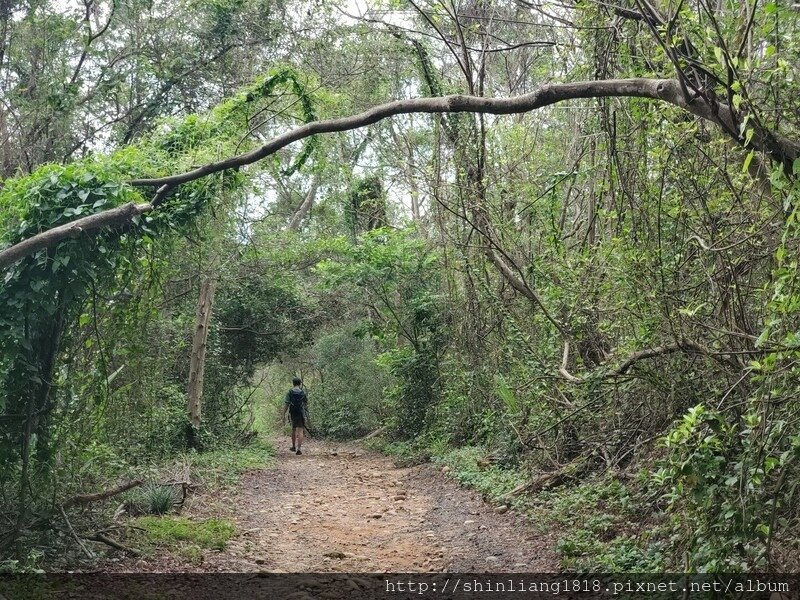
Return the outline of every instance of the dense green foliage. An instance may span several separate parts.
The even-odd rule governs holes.
[[[312,422],[320,434],[347,439],[382,430],[379,446],[409,462],[431,458],[492,501],[505,502],[569,529],[557,544],[567,569],[727,571],[798,568],[800,515],[800,364],[798,264],[800,159],[788,159],[800,136],[798,11],[783,2],[578,3],[570,6],[546,2],[381,3],[360,17],[344,15],[332,4],[245,2],[91,3],[81,10],[46,1],[9,8],[0,33],[0,74],[6,84],[1,119],[0,249],[82,216],[152,199],[153,190],[128,181],[177,173],[246,151],[300,123],[354,113],[391,99],[450,93],[496,96],[520,95],[543,83],[598,79],[678,77],[689,96],[731,116],[714,124],[672,105],[636,98],[588,98],[516,116],[410,115],[291,145],[256,165],[203,177],[171,189],[162,205],[125,226],[74,237],[24,258],[3,272],[0,298],[0,556],[30,567],[40,531],[61,531],[59,505],[74,493],[100,488],[185,450],[190,359],[202,323],[197,298],[205,282],[216,284],[207,336],[199,454],[249,442],[266,418],[263,401],[280,403],[284,388],[270,378],[302,374],[309,389]],[[149,529],[153,535],[184,536],[177,520],[174,530]],[[169,501],[154,486],[152,506]],[[530,481],[530,491],[506,496]]]
[[[391,378],[377,362],[377,352],[373,343],[362,335],[356,336],[354,332],[343,330],[319,337],[313,348],[314,367],[325,376],[314,386],[312,399],[314,432],[335,439],[358,438],[379,427],[388,414],[384,395],[391,382]]]
[[[0,324],[2,389],[5,417],[0,424],[6,515],[18,515],[6,536],[15,541],[36,510],[53,510],[31,504],[32,497],[50,498],[53,489],[92,484],[93,478],[76,477],[76,471],[106,477],[149,457],[165,456],[184,447],[186,424],[185,376],[193,305],[184,298],[193,288],[192,278],[176,281],[181,266],[227,251],[240,252],[224,239],[225,231],[234,231],[231,221],[204,215],[210,209],[230,211],[247,192],[242,174],[225,173],[181,188],[164,202],[164,210],[139,216],[132,225],[109,229],[95,236],[79,236],[59,246],[56,252],[45,249],[20,261],[5,272],[0,301],[4,307]],[[298,77],[292,68],[277,68],[273,74],[254,83],[201,117],[193,114],[182,120],[164,121],[151,136],[108,157],[78,161],[65,166],[44,165],[31,174],[8,182],[0,192],[2,237],[10,244],[81,216],[145,199],[125,181],[138,176],[155,176],[242,146],[241,136],[251,128],[250,118],[272,103],[271,96],[284,85],[294,92],[305,109],[300,118],[315,116]],[[249,335],[253,327],[278,326],[303,312],[293,292],[273,282],[267,286],[247,272],[253,267],[246,261],[216,276],[228,278],[219,288],[224,304],[209,342],[213,346],[207,381],[209,399],[203,444],[234,437],[243,431],[242,410],[248,398],[242,387],[248,384],[257,364],[278,354],[283,346],[277,336]],[[174,233],[189,235],[196,230],[205,241],[200,252],[176,244]],[[314,145],[310,142],[286,168],[293,171],[307,159]],[[85,464],[105,460],[113,470],[86,471]],[[198,223],[215,223],[218,233],[208,234]],[[166,257],[177,252],[179,262],[170,264]],[[81,449],[64,455],[64,448]]]

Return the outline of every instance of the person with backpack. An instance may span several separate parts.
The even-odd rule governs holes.
[[[291,437],[293,446],[289,449],[298,455],[302,455],[301,448],[304,437],[304,431],[306,428],[307,414],[306,410],[308,399],[305,391],[302,386],[302,380],[298,377],[294,377],[292,382],[293,386],[287,393],[285,397],[284,406],[283,418],[286,418],[287,411],[291,422],[292,430]]]

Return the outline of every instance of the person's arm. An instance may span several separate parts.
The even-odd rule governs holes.
[[[304,394],[302,402],[304,422],[306,429],[310,433],[311,424],[310,419],[308,412],[308,395],[304,388],[303,392]]]

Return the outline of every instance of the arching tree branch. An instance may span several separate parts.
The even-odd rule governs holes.
[[[78,219],[42,232],[1,251],[0,252],[0,269],[5,269],[12,265],[26,256],[45,248],[54,246],[61,242],[95,230],[104,229],[112,229],[129,224],[134,217],[154,209],[151,203],[136,204],[132,203],[127,203],[123,205]]]
[[[207,164],[187,172],[160,178],[132,180],[129,184],[140,187],[149,187],[157,190],[152,202],[139,205],[127,205],[92,215],[41,233],[10,247],[0,251],[0,269],[4,269],[27,255],[43,248],[52,246],[73,235],[105,227],[122,226],[136,215],[155,209],[173,187],[226,170],[238,168],[258,162],[293,143],[318,134],[346,131],[370,125],[395,115],[417,113],[469,112],[502,115],[528,112],[566,100],[605,97],[636,97],[663,101],[716,124],[729,136],[739,128],[728,104],[717,103],[713,106],[700,97],[687,101],[679,82],[674,79],[613,79],[543,85],[531,93],[511,98],[490,98],[462,95],[401,100],[385,103],[355,115],[308,123],[274,138],[259,148],[227,159]],[[747,146],[766,153],[781,164],[789,165],[800,156],[800,144],[768,131],[756,131]],[[744,145],[743,139],[734,138],[737,143]]]

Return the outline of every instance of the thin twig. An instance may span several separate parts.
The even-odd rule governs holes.
[[[68,518],[63,506],[59,507],[62,516],[70,532],[88,558],[93,559],[95,556],[91,550],[87,548],[81,539],[77,534],[71,524]]]

